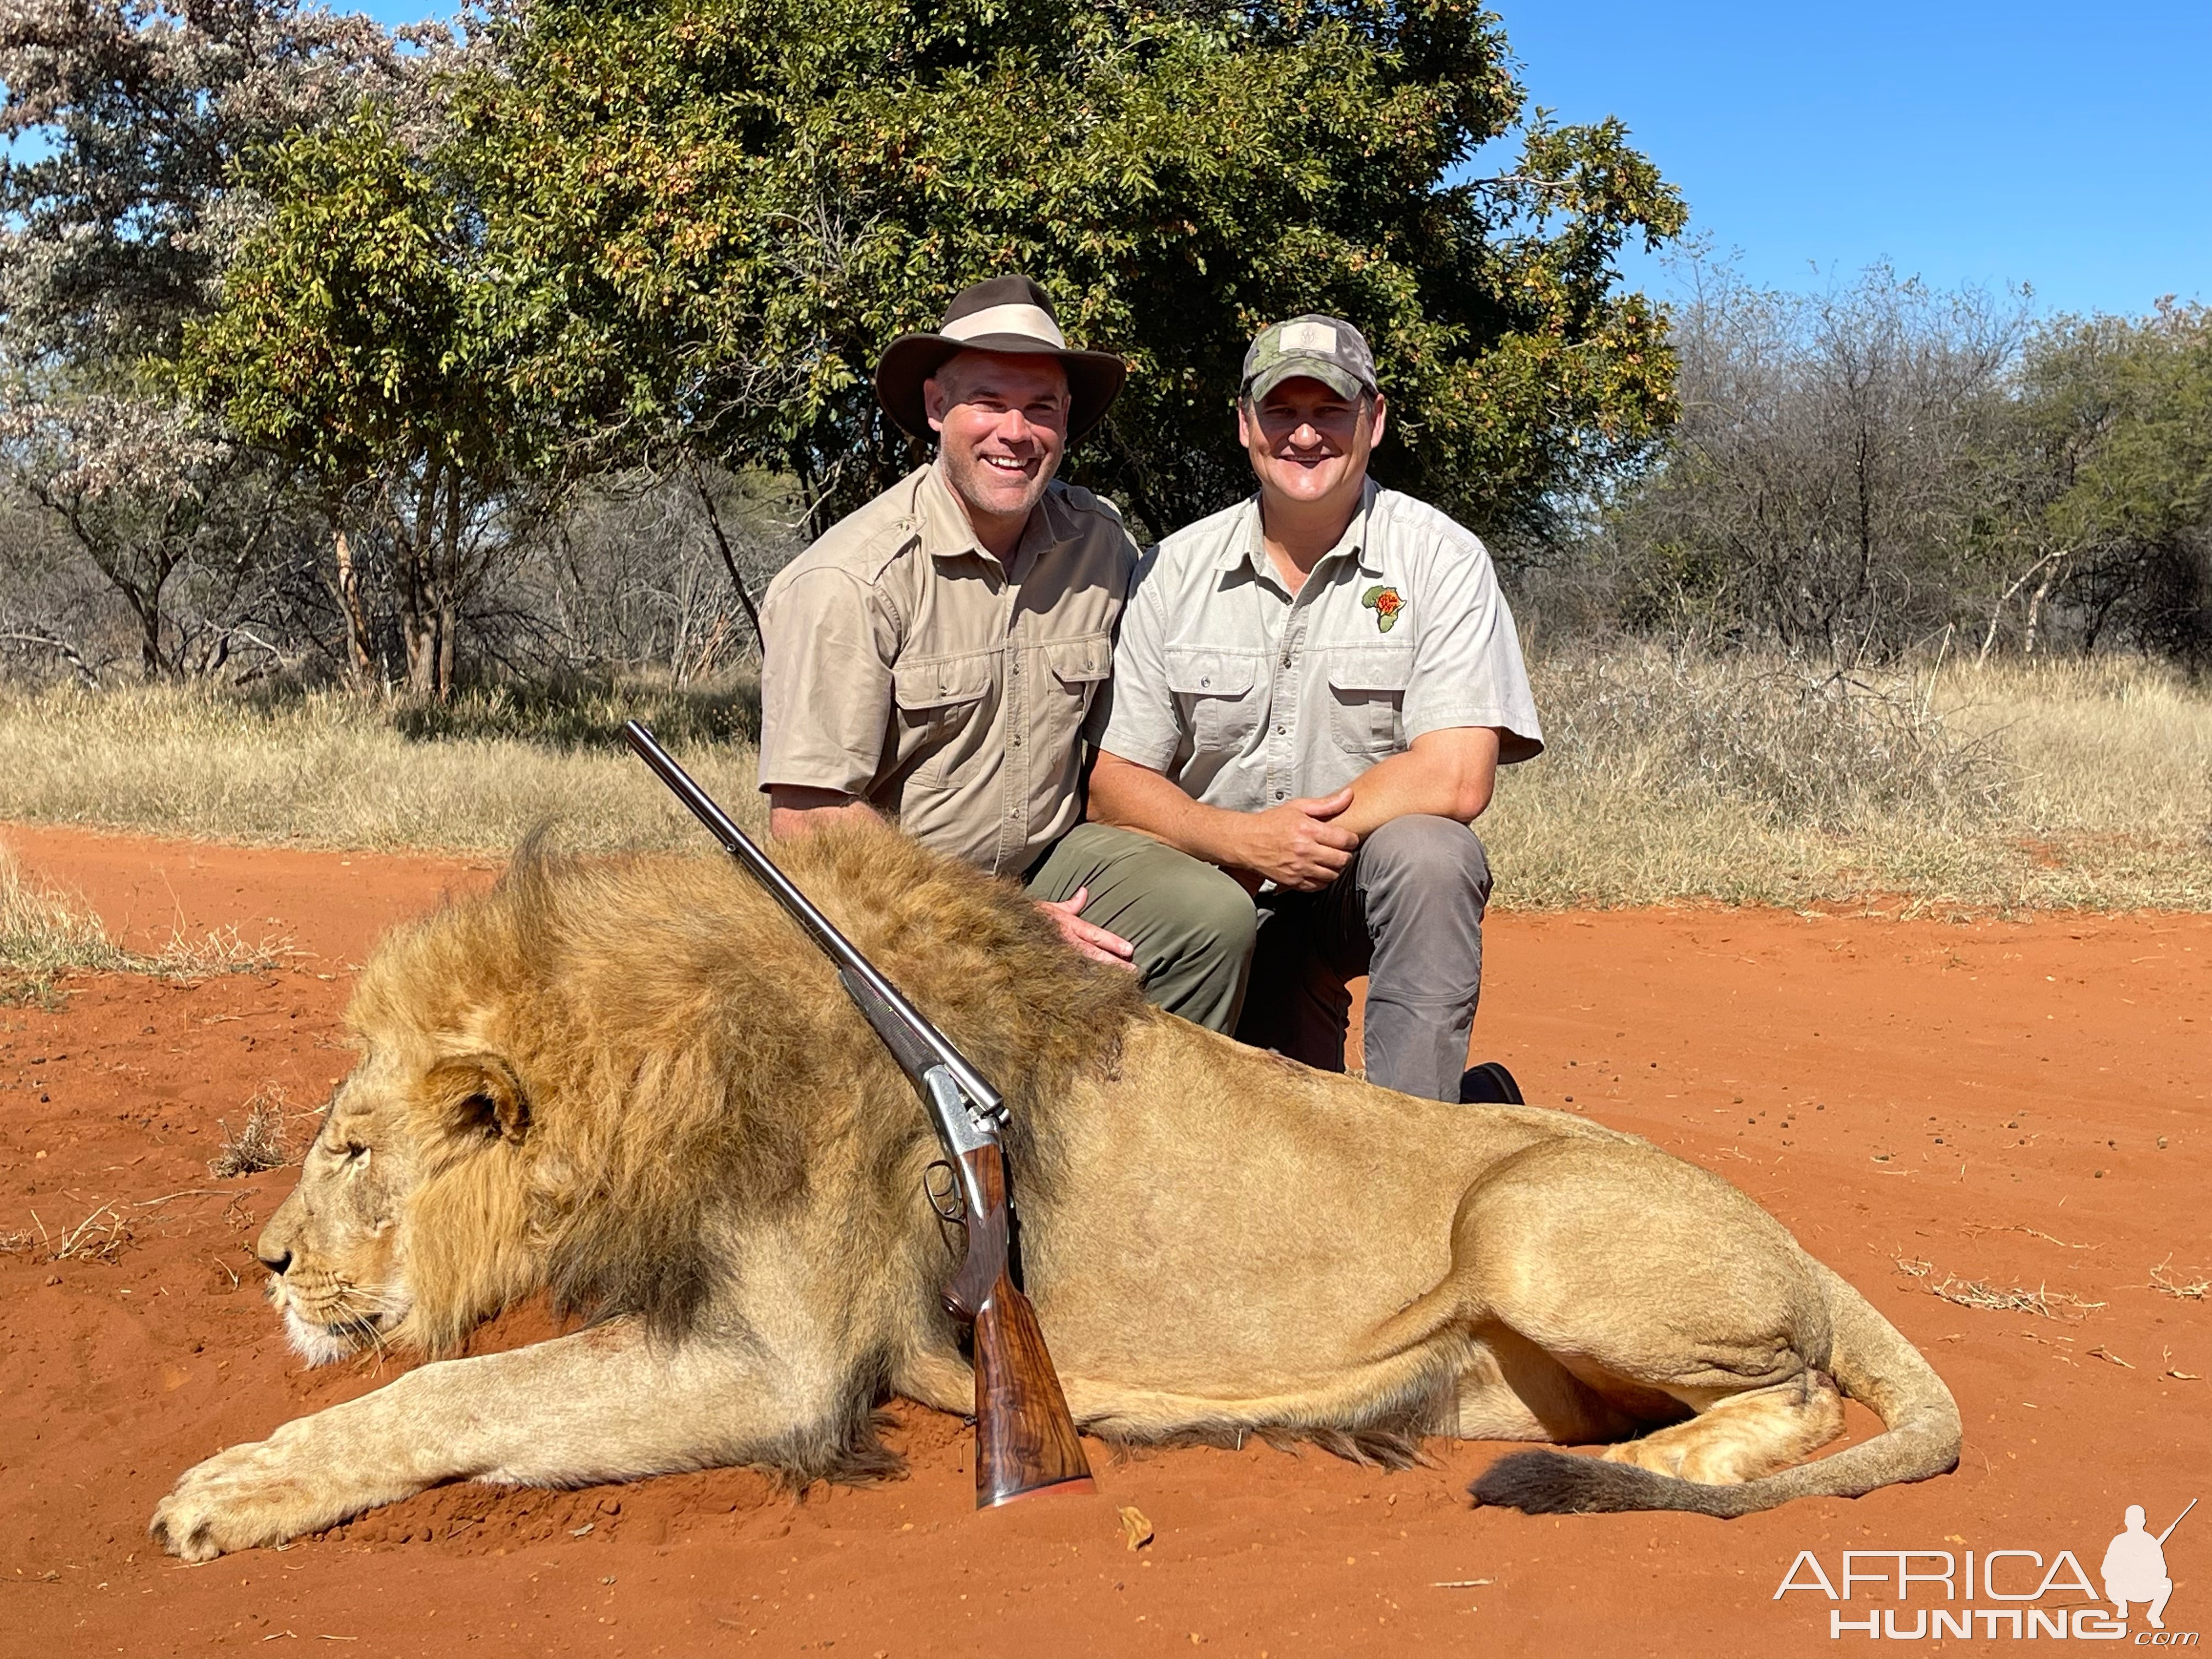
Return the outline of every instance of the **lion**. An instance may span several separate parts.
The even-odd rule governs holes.
[[[187,1470],[154,1512],[153,1537],[187,1559],[278,1543],[453,1480],[564,1487],[742,1464],[804,1482],[878,1479],[901,1467],[877,1437],[878,1406],[895,1394],[952,1413],[972,1408],[973,1373],[937,1292],[955,1263],[921,1187],[939,1150],[908,1085],[799,928],[733,863],[665,856],[583,861],[526,849],[495,886],[395,932],[368,963],[346,1015],[360,1054],[256,1250],[294,1346],[316,1364],[374,1346],[434,1357],[369,1395],[295,1420]],[[1540,1513],[1666,1508],[1733,1517],[1809,1494],[1857,1495],[1954,1468],[1961,1422],[1947,1387],[1909,1341],[1741,1192],[1641,1139],[1560,1111],[1423,1102],[1248,1048],[1146,1006],[1133,975],[1082,961],[1020,892],[880,827],[850,825],[779,849],[788,873],[1006,1094],[1025,1279],[1076,1420],[1089,1434],[1128,1443],[1298,1438],[1389,1466],[1416,1462],[1424,1436],[1604,1446],[1597,1457],[1540,1449],[1506,1455],[1472,1484],[1473,1500]],[[580,1322],[569,1334],[510,1352],[450,1358],[479,1322],[538,1294]],[[1886,1431],[1811,1462],[1842,1431],[1844,1397],[1870,1406]]]

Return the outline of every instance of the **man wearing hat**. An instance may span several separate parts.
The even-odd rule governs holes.
[[[765,599],[760,787],[769,797],[772,834],[788,838],[848,814],[880,814],[930,847],[1024,883],[1078,951],[1142,973],[1148,997],[1172,1012],[1225,1030],[1240,1001],[1255,924],[1243,889],[1223,873],[1136,832],[1083,822],[1081,748],[1103,714],[1114,637],[1138,556],[1111,505],[1055,477],[1066,447],[1099,424],[1125,378],[1119,357],[1067,348],[1045,291],[1024,276],[1005,276],[970,286],[954,299],[939,331],[896,338],[878,362],[874,384],[884,407],[902,430],[938,445],[936,458],[832,527],[772,581]]]
[[[1143,832],[1239,877],[1254,891],[1259,934],[1237,1036],[1323,1069],[1341,1070],[1351,979],[1366,974],[1365,1069],[1370,1081],[1441,1100],[1519,1098],[1502,1066],[1463,1069],[1481,978],[1480,925],[1492,878],[1471,823],[1489,805],[1497,766],[1539,754],[1542,740],[1512,620],[1480,539],[1433,507],[1370,481],[1367,463],[1388,422],[1370,350],[1358,331],[1340,319],[1310,314],[1265,329],[1247,351],[1237,409],[1238,430],[1259,486],[1251,498],[1168,537],[1145,556],[1121,625],[1112,707],[1091,778],[1090,817]]]

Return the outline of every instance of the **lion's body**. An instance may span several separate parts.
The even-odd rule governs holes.
[[[1910,1345],[1747,1199],[1709,1174],[1569,1114],[1419,1102],[1245,1048],[1146,1008],[1127,976],[1079,961],[1019,895],[882,831],[851,830],[781,853],[790,873],[1009,1097],[1026,1279],[1075,1417],[1091,1431],[1136,1441],[1285,1434],[1395,1461],[1422,1435],[1617,1443],[1607,1459],[1509,1458],[1476,1495],[1528,1508],[1680,1507],[1724,1513],[1939,1473],[1955,1462],[1959,1423],[1948,1392]],[[449,1352],[479,1320],[539,1290],[595,1322],[579,1334],[509,1354],[439,1363],[188,1472],[155,1518],[167,1547],[197,1557],[289,1536],[453,1477],[562,1484],[743,1462],[806,1478],[884,1473],[871,1413],[887,1391],[965,1411],[973,1380],[935,1293],[952,1264],[919,1188],[936,1150],[908,1085],[799,931],[734,866],[700,860],[556,866],[526,857],[493,894],[459,902],[388,940],[368,970],[349,1017],[366,1049],[261,1248],[297,1346],[327,1359],[366,1337]],[[1835,1456],[1776,1474],[1840,1431],[1834,1378],[1885,1416],[1890,1432]]]

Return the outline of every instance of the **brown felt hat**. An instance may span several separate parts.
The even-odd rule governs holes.
[[[1126,379],[1126,364],[1117,355],[1069,349],[1060,329],[1051,301],[1042,288],[1025,276],[1007,276],[973,284],[953,298],[938,332],[902,334],[886,348],[875,370],[874,383],[880,402],[895,422],[909,434],[927,441],[934,439],[926,413],[923,383],[955,355],[967,350],[1055,356],[1063,364],[1069,384],[1071,406],[1066,439],[1071,445],[1101,422]]]

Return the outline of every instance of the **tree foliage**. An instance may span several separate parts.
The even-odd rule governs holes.
[[[2020,446],[2042,484],[2033,501],[2032,531],[2044,552],[2045,593],[2071,611],[2087,650],[2115,625],[2129,642],[2203,664],[2212,660],[2212,308],[2166,302],[2145,319],[2064,317],[2044,330],[2030,344],[2021,379]]]
[[[244,649],[265,666],[318,598],[300,517],[279,471],[208,412],[180,400],[158,366],[176,347],[185,323],[216,304],[217,279],[257,207],[251,192],[234,189],[240,158],[367,95],[420,108],[429,61],[404,58],[395,40],[364,17],[337,15],[289,0],[0,0],[0,486],[69,541],[128,611],[143,672],[154,677],[215,672]],[[0,616],[11,635],[33,635],[46,625]]]
[[[531,411],[509,395],[512,381],[500,344],[501,290],[481,269],[481,240],[466,216],[467,190],[441,167],[442,149],[420,155],[399,139],[384,114],[367,107],[345,121],[289,137],[261,153],[252,174],[269,206],[226,270],[221,311],[187,325],[178,370],[182,386],[221,412],[244,441],[278,455],[310,481],[335,538],[343,544],[350,514],[389,520],[409,681],[414,690],[443,695],[452,686],[459,614],[485,576],[486,556],[501,538],[486,519],[513,507],[509,493],[534,474]]]
[[[1107,427],[1077,455],[1078,471],[1164,531],[1249,489],[1229,416],[1244,341],[1264,323],[1312,309],[1346,315],[1370,334],[1399,419],[1387,474],[1486,528],[1531,523],[1553,500],[1643,456],[1668,421],[1671,363],[1654,308],[1619,288],[1611,261],[1627,237],[1660,242],[1680,229],[1682,205],[1616,124],[1565,129],[1530,119],[1510,172],[1472,179],[1470,162],[1524,115],[1495,19],[1463,0],[1291,0],[1155,6],[1120,0],[544,0],[501,40],[501,69],[477,75],[459,95],[492,261],[510,282],[520,383],[603,456],[680,439],[731,465],[796,473],[828,514],[879,489],[918,453],[876,410],[867,378],[883,343],[902,330],[932,326],[958,288],[1015,269],[1047,284],[1073,338],[1127,356],[1133,378]]]
[[[2025,298],[2002,303],[1971,289],[1945,295],[1877,267],[1848,285],[1805,295],[1758,290],[1723,269],[1692,268],[1698,290],[1674,319],[1684,414],[1660,463],[1614,501],[1601,536],[1584,549],[1581,575],[1611,580],[1630,625],[1661,625],[1705,641],[1767,644],[1835,662],[1895,656],[1951,629],[1984,654],[2006,643],[2030,653],[2057,640],[2087,652],[2110,642],[2200,661],[2212,654],[2212,312],[2167,303],[2148,318],[2063,318],[2033,327]]]
[[[1848,286],[1808,295],[1755,289],[1723,268],[1692,267],[1696,291],[1674,319],[1684,411],[1662,465],[1620,501],[1611,519],[1608,554],[1627,584],[1631,620],[1667,623],[1716,640],[1748,639],[1840,662],[1893,655],[1961,617],[1961,600],[1981,592],[2002,501],[1999,462],[2008,382],[2027,326],[2025,308],[1970,291],[1945,295],[1878,267]]]

